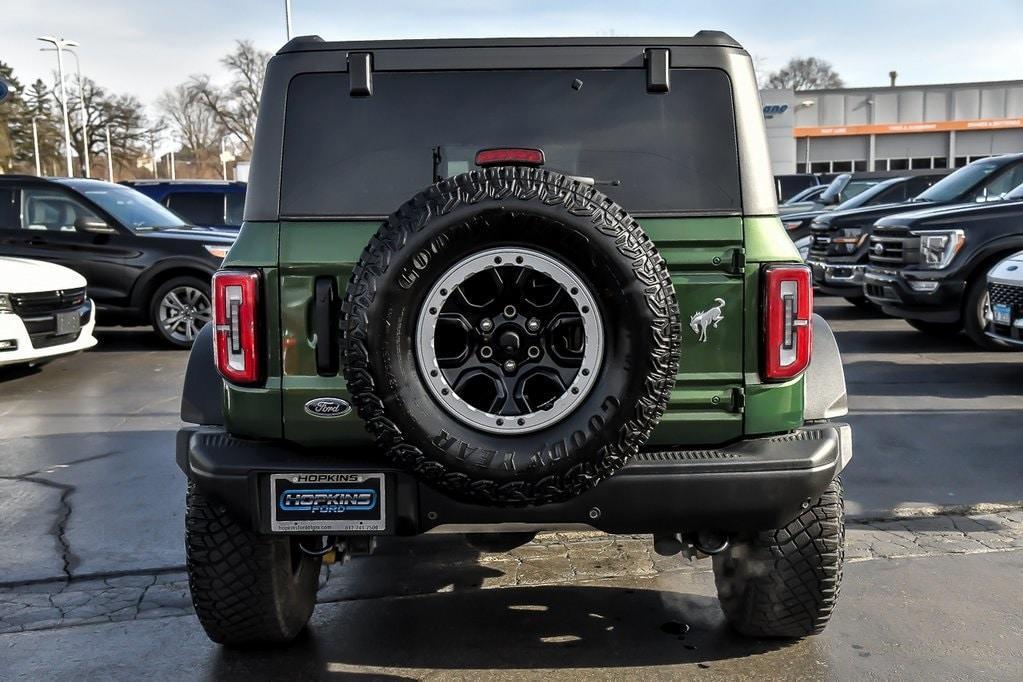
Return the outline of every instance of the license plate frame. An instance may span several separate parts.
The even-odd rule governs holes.
[[[349,533],[383,533],[387,530],[386,474],[378,472],[335,473],[331,472],[297,472],[284,474],[271,474],[269,478],[270,528],[273,533],[315,533],[326,534]]]
[[[1005,304],[996,304],[992,306],[992,318],[995,323],[1001,325],[1012,325],[1012,310],[1010,306]]]
[[[59,336],[67,335],[81,332],[81,322],[79,313],[75,311],[70,312],[59,312],[55,314],[55,334]]]

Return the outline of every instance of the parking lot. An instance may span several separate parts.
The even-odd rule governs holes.
[[[182,549],[184,480],[172,458],[179,392],[187,353],[164,349],[147,330],[104,329],[97,349],[35,370],[7,371],[0,376],[0,508],[6,525],[0,546],[0,677],[109,676],[144,669],[153,678],[209,677],[257,672],[290,678],[352,673],[421,677],[435,671],[451,676],[478,677],[490,668],[508,676],[595,674],[602,675],[702,673],[726,677],[1017,677],[1023,663],[1023,619],[1019,607],[1018,577],[1023,566],[1023,469],[1019,457],[1019,425],[1023,416],[1023,355],[977,352],[966,339],[940,340],[915,332],[902,321],[865,314],[838,299],[821,298],[816,308],[833,324],[846,367],[857,454],[844,475],[849,519],[846,578],[835,621],[824,634],[795,644],[743,640],[728,633],[717,605],[709,563],[656,556],[647,538],[614,538],[594,533],[545,535],[508,555],[478,553],[455,536],[382,544],[377,556],[328,571],[310,632],[295,647],[276,653],[229,651],[209,643],[191,612]]]

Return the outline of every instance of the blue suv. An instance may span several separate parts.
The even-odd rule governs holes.
[[[146,195],[175,212],[191,224],[222,230],[237,232],[241,225],[247,183],[216,180],[136,180],[123,183]]]

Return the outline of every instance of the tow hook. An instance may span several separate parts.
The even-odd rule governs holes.
[[[710,531],[697,532],[654,534],[654,549],[659,555],[670,556],[681,553],[688,559],[695,559],[704,556],[711,556],[725,551],[729,545],[729,537],[723,534]]]

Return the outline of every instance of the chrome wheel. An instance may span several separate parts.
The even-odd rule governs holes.
[[[182,285],[167,291],[159,302],[157,311],[158,323],[166,336],[176,342],[189,344],[194,340],[200,329],[212,319],[210,297],[203,291],[192,286]]]
[[[431,289],[418,315],[416,349],[418,366],[432,395],[446,411],[463,423],[490,433],[522,434],[548,427],[566,417],[585,399],[596,380],[603,357],[604,333],[596,301],[585,282],[566,265],[550,255],[530,249],[502,247],[470,255],[446,271]]]

